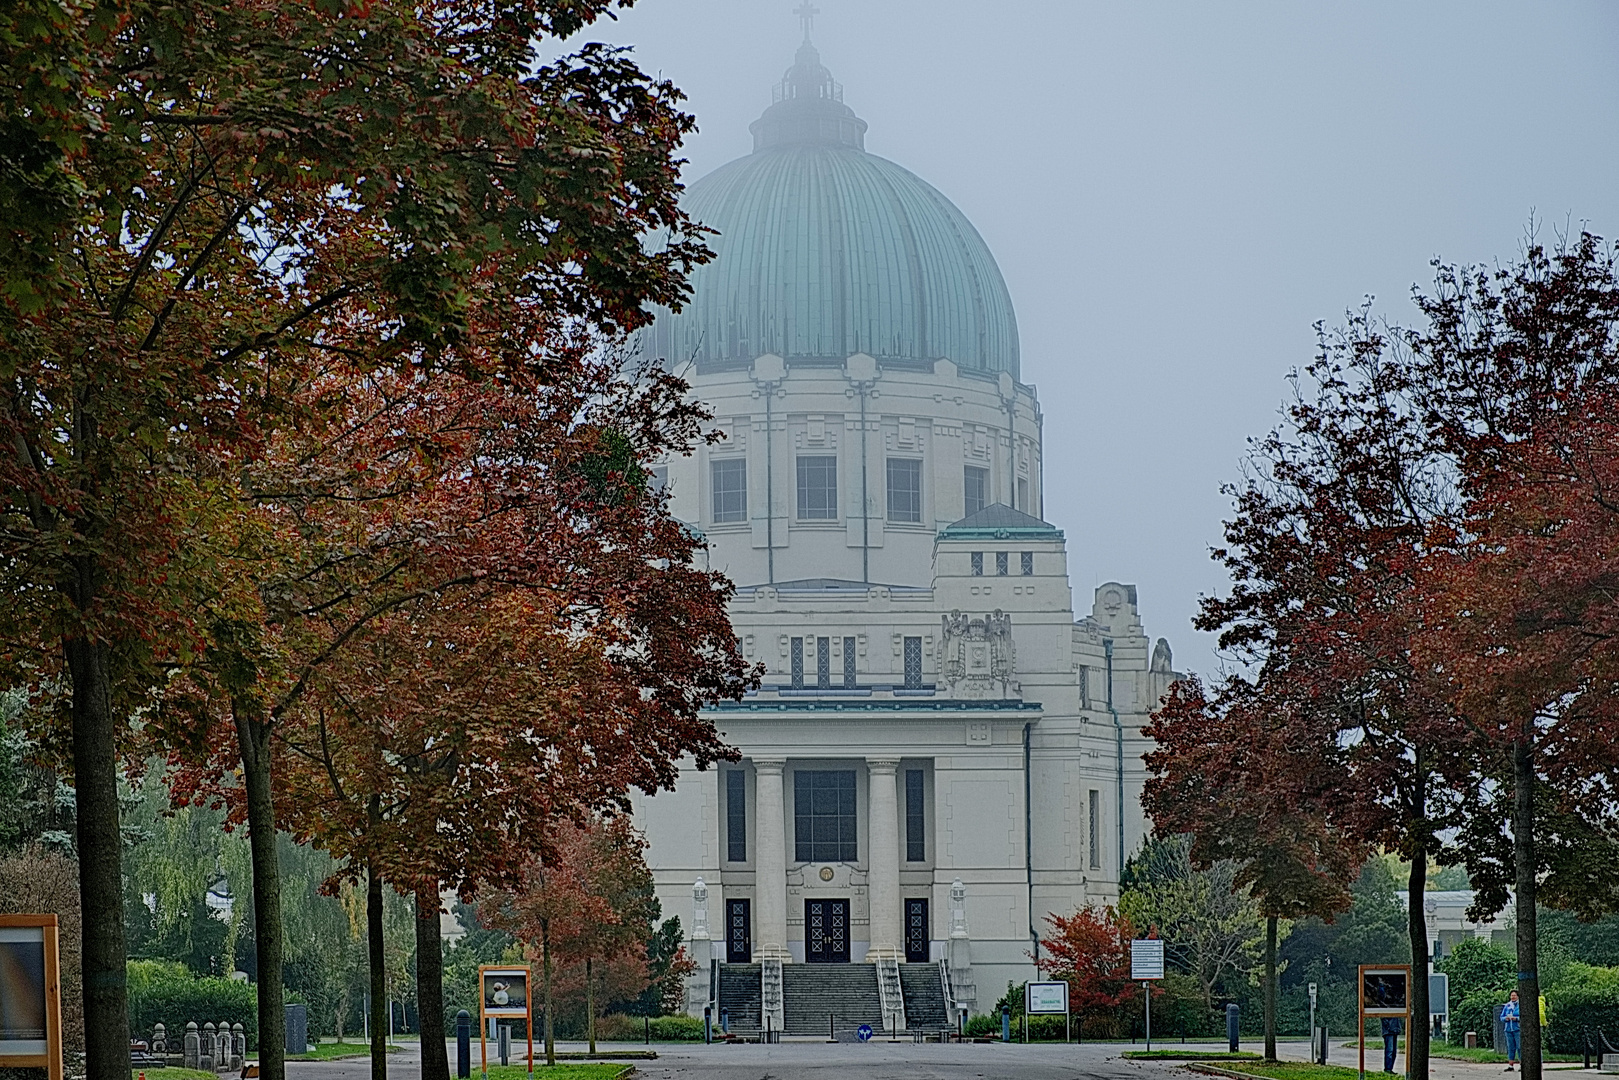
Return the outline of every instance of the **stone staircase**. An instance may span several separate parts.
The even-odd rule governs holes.
[[[756,964],[723,964],[719,966],[718,1011],[714,1018],[716,1031],[720,1023],[720,1013],[726,1016],[731,1034],[752,1035],[761,1029],[761,965]]]
[[[903,991],[907,1024],[908,1029],[933,1031],[954,1029],[954,1024],[949,1014],[945,997],[940,965],[932,963],[907,963],[899,966],[899,975]]]
[[[876,969],[874,964],[788,964],[783,966],[784,1013],[784,1034],[789,1036],[816,1035],[826,1036],[829,1032],[829,1015],[835,1018],[836,1030],[840,1037],[847,1035],[863,1023],[871,1025],[874,1031],[882,1031],[884,1024]]]

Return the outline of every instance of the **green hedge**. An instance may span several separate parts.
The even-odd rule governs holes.
[[[150,1040],[156,1023],[164,1023],[172,1047],[183,1036],[187,1022],[194,1021],[201,1027],[207,1023],[243,1023],[250,1047],[256,1047],[256,990],[251,984],[222,978],[193,976],[183,964],[165,961],[133,961],[128,964],[129,1013],[132,1038]]]
[[[1610,1040],[1619,1040],[1619,968],[1595,967],[1580,963],[1572,963],[1563,978],[1545,992],[1548,1024],[1547,1043],[1552,1052],[1574,1054],[1582,1052],[1582,1034],[1587,1030],[1604,1032]]]
[[[651,1037],[655,1040],[666,1041],[701,1041],[703,1037],[703,1018],[683,1015],[653,1017],[650,1022]]]
[[[1493,1047],[1494,1021],[1506,1001],[1506,994],[1492,989],[1477,990],[1452,1007],[1448,1030],[1449,1040],[1453,1045],[1464,1045],[1465,1033],[1470,1030],[1477,1033],[1479,1047]]]

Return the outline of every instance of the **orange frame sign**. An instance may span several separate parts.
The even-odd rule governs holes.
[[[1366,1078],[1365,1055],[1366,1046],[1365,1025],[1366,1019],[1402,1017],[1405,1038],[1409,1039],[1411,1024],[1411,991],[1412,969],[1410,965],[1375,964],[1358,966],[1358,981],[1359,1075],[1361,1080]],[[1407,1076],[1409,1076],[1409,1059],[1407,1059]]]
[[[488,1020],[492,1018],[524,1018],[527,1034],[527,1060],[529,1077],[533,1076],[533,1047],[532,972],[528,967],[505,965],[484,965],[479,968],[478,990],[480,1006],[480,1052],[482,1073],[487,1077],[487,1048]]]
[[[63,1080],[63,1068],[58,921],[55,914],[0,915],[0,1067],[45,1067],[50,1080]]]

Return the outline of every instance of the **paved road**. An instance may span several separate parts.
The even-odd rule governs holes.
[[[939,1044],[888,1043],[879,1039],[867,1044],[795,1042],[766,1046],[754,1044],[654,1044],[657,1060],[636,1062],[639,1077],[649,1080],[833,1080],[1154,1080],[1202,1080],[1175,1063],[1126,1061],[1118,1055],[1131,1047],[1118,1044],[1051,1045]],[[288,1080],[369,1080],[369,1059],[332,1062],[288,1062]],[[1495,1080],[1503,1074],[1500,1066],[1433,1059],[1431,1080]],[[400,1052],[389,1056],[390,1075],[398,1080],[417,1080],[420,1074],[419,1046],[407,1041]],[[1308,1052],[1307,1042],[1280,1042],[1279,1057],[1304,1061]],[[1333,1042],[1332,1063],[1354,1067],[1357,1053]],[[1368,1070],[1381,1070],[1381,1042],[1368,1046]],[[640,1044],[604,1044],[603,1048],[641,1049]],[[473,1078],[478,1077],[478,1047],[473,1045]],[[583,1051],[583,1044],[559,1043],[559,1049]],[[1403,1054],[1396,1064],[1397,1074],[1404,1069]],[[1179,1043],[1164,1043],[1164,1048],[1181,1049]],[[453,1071],[455,1057],[452,1043],[449,1054]],[[1256,1043],[1246,1042],[1243,1049],[1257,1049]]]

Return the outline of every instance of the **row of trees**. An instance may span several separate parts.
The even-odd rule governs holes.
[[[1198,627],[1217,632],[1234,665],[1210,684],[1179,683],[1147,732],[1157,740],[1145,802],[1159,831],[1188,834],[1199,865],[1232,860],[1271,922],[1307,914],[1330,916],[1348,903],[1345,885],[1374,846],[1409,861],[1409,956],[1420,972],[1429,958],[1422,896],[1430,861],[1464,866],[1477,891],[1476,916],[1494,915],[1514,896],[1519,988],[1528,1002],[1537,999],[1536,904],[1597,916],[1619,903],[1608,868],[1619,849],[1619,802],[1613,795],[1619,744],[1615,572],[1619,548],[1619,286],[1613,249],[1588,233],[1547,248],[1531,241],[1518,262],[1493,270],[1438,267],[1433,290],[1415,295],[1421,326],[1394,327],[1363,310],[1323,340],[1318,358],[1296,377],[1283,424],[1254,444],[1218,557],[1235,581],[1230,595],[1205,599]],[[1542,1052],[1537,1009],[1524,1009],[1523,1070],[1538,1077]],[[1427,1026],[1409,1033],[1411,1075],[1427,1075]],[[1428,1015],[1426,980],[1414,980],[1413,1012]]]
[[[627,790],[668,786],[681,754],[705,764],[729,752],[698,708],[743,689],[749,677],[723,611],[730,584],[693,564],[698,541],[669,516],[640,463],[692,448],[705,418],[676,379],[630,362],[621,345],[657,305],[680,305],[687,271],[708,253],[677,205],[677,148],[692,124],[673,85],[645,76],[624,53],[596,45],[543,64],[536,50],[607,13],[611,0],[520,0],[509,4],[214,0],[191,4],[25,0],[0,15],[6,145],[0,173],[0,684],[27,688],[32,736],[72,774],[84,934],[82,958],[89,1080],[126,1080],[128,1040],[119,769],[162,759],[176,801],[217,806],[248,833],[262,1075],[281,1080],[285,943],[278,830],[331,854],[340,869],[325,888],[365,888],[376,1073],[384,1071],[385,889],[415,897],[423,1017],[436,1017],[439,895],[517,883],[525,867],[552,857],[554,824],[624,810]],[[447,1074],[441,1040],[424,1031],[428,1073]]]

